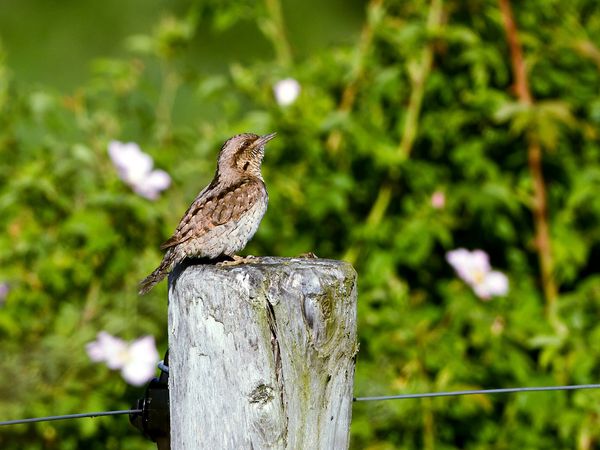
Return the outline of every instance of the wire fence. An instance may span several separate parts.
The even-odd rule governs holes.
[[[142,409],[132,409],[130,410],[122,410],[98,412],[84,413],[73,414],[42,417],[12,420],[0,422],[0,426],[23,424],[39,422],[54,421],[60,420],[75,419],[90,417],[90,418],[104,416],[111,416],[137,413],[141,413]]]
[[[555,391],[565,391],[595,389],[600,389],[600,384],[583,384],[579,385],[550,386],[530,387],[522,387],[491,389],[469,390],[405,394],[381,396],[359,397],[354,397],[352,401],[359,402],[414,399],[437,397],[451,397],[471,395],[485,395],[515,393],[530,392]],[[132,409],[130,410],[123,410],[87,413],[74,414],[33,418],[4,421],[0,421],[0,426],[14,425],[39,422],[107,416],[142,413],[142,409]]]
[[[411,399],[434,397],[447,397],[454,396],[477,395],[504,394],[509,393],[532,392],[569,390],[600,389],[600,384],[583,384],[581,385],[547,386],[535,387],[524,387],[506,388],[456,391],[421,393],[381,396],[361,397],[352,398],[354,402]]]

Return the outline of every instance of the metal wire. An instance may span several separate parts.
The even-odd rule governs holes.
[[[600,384],[585,384],[583,385],[549,386],[539,387],[528,387],[506,388],[494,389],[468,390],[445,392],[440,392],[409,394],[383,396],[361,397],[357,397],[353,398],[353,401],[380,401],[385,400],[410,399],[432,397],[460,396],[464,395],[489,394],[500,394],[505,393],[528,392],[550,391],[567,390],[592,389],[600,389]]]
[[[65,415],[34,418],[16,420],[4,421],[0,422],[0,426],[21,424],[38,422],[51,421],[82,418],[91,417],[108,416],[128,414],[135,413],[140,413],[143,411],[140,409],[133,409],[131,410],[122,410],[99,412],[85,413]]]
[[[438,392],[407,394],[383,396],[359,397],[354,397],[353,401],[357,402],[410,399],[433,397],[442,397],[472,395],[482,395],[512,393],[569,390],[600,389],[600,384],[584,384],[580,385],[548,386],[534,387],[501,388],[497,389],[466,390],[442,392]],[[82,418],[91,417],[110,416],[137,413],[142,413],[142,409],[132,409],[130,410],[121,410],[63,415],[5,421],[0,421],[0,426],[40,422]],[[169,367],[165,366],[167,373]]]

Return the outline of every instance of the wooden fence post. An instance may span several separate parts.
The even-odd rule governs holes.
[[[171,435],[171,450],[210,449],[287,449],[291,450],[348,449],[353,389],[354,359],[358,349],[356,339],[356,273],[348,263],[331,260],[267,257],[239,266],[194,265],[190,263],[177,267],[169,278],[169,376]]]

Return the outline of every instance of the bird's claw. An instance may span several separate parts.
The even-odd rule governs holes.
[[[315,253],[311,252],[305,252],[307,253],[303,253],[298,256],[299,258],[312,259],[318,259],[318,257]]]
[[[222,261],[217,263],[216,265],[222,267],[228,267],[240,265],[244,264],[249,263],[256,259],[256,257],[252,255],[248,255],[245,257],[240,256],[236,255],[234,255],[230,258],[234,259],[230,261]]]

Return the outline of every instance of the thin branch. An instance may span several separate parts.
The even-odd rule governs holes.
[[[515,85],[514,86],[518,100],[528,105],[532,104],[532,98],[528,83],[526,68],[518,35],[516,24],[513,15],[510,0],[499,0],[499,4],[502,15],[508,44],[511,56],[511,61]]]
[[[343,90],[340,103],[338,107],[338,112],[347,113],[351,111],[354,105],[360,82],[363,76],[366,63],[366,58],[369,53],[373,38],[374,30],[374,25],[370,18],[379,15],[377,10],[383,7],[383,0],[371,0],[367,7],[367,20],[361,32],[356,51],[349,81]],[[335,129],[329,135],[326,142],[326,147],[330,153],[336,154],[342,142],[342,134],[339,129]]]
[[[412,75],[412,88],[401,141],[399,147],[400,160],[409,157],[413,147],[418,128],[418,124],[425,90],[426,81],[431,71],[433,59],[434,43],[430,41],[425,46],[420,54],[416,69]],[[376,226],[381,222],[392,199],[390,181],[384,181],[380,187],[372,208],[367,217],[367,225]],[[427,32],[431,33],[442,25],[444,20],[443,7],[443,0],[432,0],[428,13],[427,24]],[[348,249],[343,259],[351,263],[355,262],[358,257],[359,251],[358,247],[354,246]]]
[[[431,71],[433,61],[434,43],[430,41],[426,44],[422,50],[417,64],[415,69],[411,75],[412,88],[405,120],[399,151],[401,159],[405,159],[409,157],[418,131],[418,123],[422,107],[422,103],[425,91],[425,85]],[[443,4],[442,0],[432,0],[427,21],[427,32],[430,33],[442,25],[443,17]]]
[[[557,288],[553,272],[553,261],[548,222],[546,187],[542,169],[542,149],[540,143],[532,132],[526,136],[528,144],[528,165],[533,181],[534,196],[532,209],[535,226],[535,243],[541,272],[542,284],[547,307],[547,311],[551,320],[555,320],[557,292]],[[518,36],[518,32],[511,8],[510,0],[499,0],[499,4],[502,15],[511,58],[511,62],[514,79],[514,89],[519,102],[529,106],[533,104],[533,98],[528,83],[525,64]]]
[[[291,65],[292,61],[292,51],[285,30],[285,23],[282,11],[280,0],[265,0],[265,4],[269,18],[261,27],[266,36],[270,39],[275,51],[278,61],[282,66],[287,67]]]
[[[595,63],[599,71],[600,69],[600,49],[598,49],[592,41],[586,38],[576,41],[573,45],[574,49],[581,55],[589,59]]]
[[[165,64],[163,71],[163,78],[159,97],[156,109],[156,134],[158,139],[163,143],[171,138],[172,114],[176,96],[181,83],[180,77],[174,69]]]

